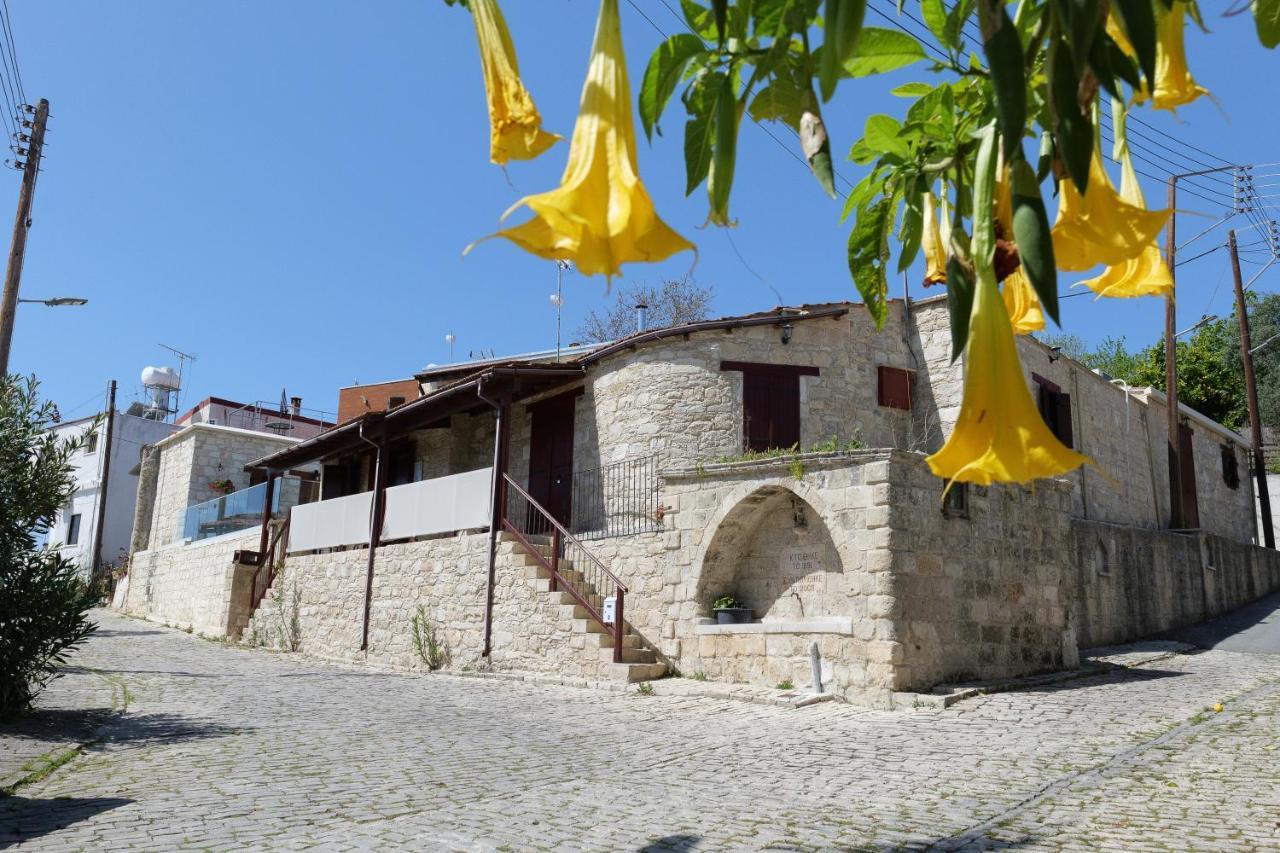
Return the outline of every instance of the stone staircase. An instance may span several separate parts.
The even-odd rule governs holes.
[[[622,663],[614,663],[614,637],[611,626],[606,626],[595,620],[570,592],[563,589],[551,590],[551,572],[514,536],[504,531],[499,534],[499,553],[505,555],[511,566],[521,572],[532,589],[559,610],[560,617],[571,622],[573,635],[569,642],[598,658],[598,671],[603,678],[630,683],[657,679],[666,675],[666,665],[657,661],[656,653],[645,645],[643,639],[626,624],[623,638]],[[558,566],[559,575],[589,601],[596,600],[597,590],[569,560],[561,560]],[[530,542],[543,558],[550,561],[550,544],[546,537],[531,537]]]

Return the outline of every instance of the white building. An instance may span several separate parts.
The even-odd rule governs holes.
[[[100,518],[103,522],[101,560],[103,564],[115,562],[128,551],[136,504],[139,454],[143,446],[156,443],[176,430],[177,426],[163,421],[117,412],[113,420],[107,484],[103,489],[103,471],[107,458],[105,417],[98,430],[71,459],[75,472],[76,490],[69,502],[57,515],[49,532],[48,541],[51,546],[61,546],[63,553],[77,564],[86,579],[92,574],[94,545]],[[92,428],[98,415],[58,424],[53,431],[61,438],[81,435]],[[104,496],[106,505],[102,512]]]

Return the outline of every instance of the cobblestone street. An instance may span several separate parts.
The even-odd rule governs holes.
[[[1280,736],[1280,656],[1214,650],[1170,656],[1141,666],[1046,687],[974,698],[945,710],[877,712],[831,703],[795,710],[704,698],[613,693],[510,681],[388,674],[225,646],[139,622],[100,613],[101,631],[75,658],[72,674],[54,683],[42,704],[70,717],[107,719],[93,744],[44,778],[0,800],[0,847],[47,849],[585,849],[614,850],[1023,848],[1229,850],[1280,848],[1280,791],[1274,773]],[[8,750],[21,752],[23,735],[4,732]],[[110,713],[124,696],[125,713]]]

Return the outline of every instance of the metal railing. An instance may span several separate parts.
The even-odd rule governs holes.
[[[322,410],[276,404],[265,401],[256,401],[253,403],[244,405],[237,409],[228,411],[225,416],[226,425],[249,430],[282,434],[287,434],[298,422],[319,428],[333,425],[336,421],[336,414]]]
[[[268,485],[264,482],[214,499],[190,506],[184,512],[181,539],[194,542],[258,526],[262,523]],[[311,502],[318,498],[318,483],[293,477],[278,478],[272,498],[271,517],[276,519],[298,504]]]
[[[571,515],[569,529],[581,539],[595,539],[654,531],[662,527],[659,519],[658,456],[654,454],[625,460],[573,474],[571,484]]]
[[[612,633],[613,640],[613,661],[623,662],[624,615],[625,585],[571,533],[509,476],[504,474],[504,489],[501,524],[550,575],[550,591],[567,591],[593,620]]]

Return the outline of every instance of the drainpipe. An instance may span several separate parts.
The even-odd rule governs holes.
[[[365,424],[361,422],[358,428],[358,438],[376,449],[369,529],[370,535],[366,577],[366,584],[363,613],[361,651],[367,652],[370,621],[376,547],[381,534],[385,492],[385,431],[381,431],[377,442],[370,440],[364,433]]]
[[[477,397],[495,408],[495,438],[491,496],[491,510],[489,538],[486,595],[484,615],[484,642],[482,656],[488,657],[492,649],[492,622],[496,569],[496,552],[498,531],[501,523],[508,436],[510,400],[509,395],[497,400],[484,395],[485,381],[490,376],[481,376],[477,384]]]

